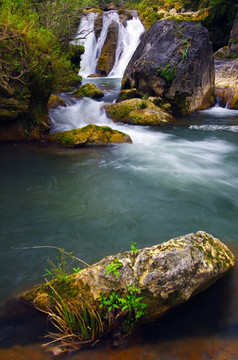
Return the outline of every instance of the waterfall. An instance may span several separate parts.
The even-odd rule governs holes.
[[[133,19],[127,21],[126,27],[124,27],[120,21],[119,14],[113,10],[103,13],[102,28],[100,35],[96,42],[96,38],[94,30],[94,23],[98,14],[90,13],[86,17],[82,17],[81,21],[76,39],[78,38],[77,43],[85,47],[85,51],[82,56],[80,73],[84,78],[91,74],[95,74],[98,60],[100,56],[103,46],[107,36],[109,26],[114,22],[118,25],[118,35],[116,53],[114,66],[109,75],[115,77],[122,77],[126,67],[139,43],[141,34],[144,32],[144,28],[138,16],[133,16]],[[83,32],[85,34],[84,39],[80,39]]]
[[[81,59],[81,68],[80,75],[87,77],[87,75],[91,74],[95,72],[96,55],[94,50],[96,46],[96,38],[94,30],[94,23],[98,15],[98,14],[93,13],[89,13],[87,16],[82,18],[79,26],[76,38],[76,40],[72,42],[77,45],[83,45],[85,49],[85,51]]]
[[[126,68],[126,67],[130,60],[140,41],[140,38],[145,29],[138,16],[132,19],[127,21],[126,29],[120,22],[118,37],[115,62],[113,68],[108,76],[113,76],[122,77]]]

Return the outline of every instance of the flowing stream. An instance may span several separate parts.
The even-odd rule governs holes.
[[[101,106],[114,101],[120,89],[120,78],[107,78],[90,79],[106,94],[100,102],[89,99],[72,100],[67,94],[63,95],[69,104],[66,108],[60,107],[50,113],[54,132],[78,128],[90,123],[108,126],[129,133],[134,143],[88,149],[58,149],[41,146],[12,145],[0,147],[1,154],[0,161],[1,166],[0,189],[1,200],[0,215],[0,287],[2,304],[8,298],[36,284],[42,283],[48,256],[53,260],[59,254],[52,249],[20,249],[26,247],[50,245],[65,248],[89,263],[93,263],[108,255],[129,249],[132,241],[136,242],[138,248],[150,246],[187,233],[205,230],[228,244],[238,257],[238,111],[216,107],[179,119],[177,124],[161,128],[144,127],[113,123],[106,115]],[[128,343],[128,347],[113,349],[108,345],[70,355],[72,359],[108,359],[178,360],[237,359],[238,347],[238,272],[237,267],[207,291],[175,310],[154,324],[144,326]],[[0,358],[4,360],[9,358],[34,360],[39,359],[53,359],[40,345],[42,341],[38,323],[33,326],[30,314],[24,322],[0,317]]]

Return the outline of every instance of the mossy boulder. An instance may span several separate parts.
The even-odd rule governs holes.
[[[68,106],[67,105],[63,99],[56,95],[52,94],[51,95],[48,102],[48,110],[52,110],[60,106],[64,107]]]
[[[110,127],[104,126],[98,126],[94,124],[90,124],[82,128],[53,134],[49,136],[50,140],[65,147],[69,147],[71,148],[75,147],[92,146],[96,146],[112,144],[127,143],[131,143],[132,141],[129,135],[119,131],[111,129]]]
[[[136,88],[131,88],[133,89],[127,89],[121,90],[116,100],[116,102],[120,102],[122,101],[131,99],[136,98],[140,98],[140,96]]]
[[[131,100],[126,100],[119,103],[104,106],[108,115],[112,118],[114,122],[122,122],[135,125],[158,125],[165,124],[173,120],[173,117],[167,112],[157,106],[154,105],[151,101],[142,99],[129,99]]]
[[[81,303],[83,298],[102,314],[105,309],[101,308],[99,299],[102,295],[107,296],[113,293],[122,296],[127,295],[129,286],[136,288],[146,307],[146,312],[141,321],[152,321],[165,313],[170,309],[186,301],[196,294],[204,290],[234,266],[235,259],[233,253],[219,240],[206,232],[200,231],[175,238],[161,244],[135,251],[129,251],[109,256],[77,273],[67,277],[66,282],[61,279],[51,281],[51,289],[47,283],[22,295],[21,299],[39,309],[45,310],[54,307],[52,286],[61,297],[68,302],[73,300]],[[115,317],[120,315],[120,308],[114,309],[109,313]],[[116,271],[108,271],[113,265],[117,264]],[[115,326],[118,324],[115,319]]]
[[[102,98],[104,95],[104,93],[93,84],[89,83],[85,83],[87,84],[82,85],[79,89],[75,90],[72,94],[73,97],[78,98],[88,97],[94,99]]]

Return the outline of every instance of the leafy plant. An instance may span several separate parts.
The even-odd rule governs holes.
[[[107,265],[106,268],[107,269],[105,275],[108,275],[110,273],[118,277],[119,277],[119,273],[116,270],[120,268],[121,266],[122,268],[122,264],[119,262],[119,258],[115,259],[115,263],[113,260],[111,263],[112,264]]]
[[[132,251],[136,254],[138,252],[138,248],[134,245],[136,245],[136,242],[131,242],[131,251]]]

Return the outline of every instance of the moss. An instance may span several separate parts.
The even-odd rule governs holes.
[[[79,98],[88,97],[95,99],[100,98],[104,96],[103,92],[97,88],[94,84],[92,84],[88,83],[90,84],[85,84],[78,89],[73,92],[72,95],[72,96],[81,99]]]
[[[58,144],[62,145],[66,147],[77,147],[91,145],[102,145],[120,143],[126,143],[124,142],[131,143],[132,141],[128,135],[120,131],[114,130],[109,127],[105,126],[99,126],[91,124],[80,129],[76,129],[59,133],[54,134],[49,136],[50,140]]]
[[[135,99],[126,100],[115,104],[104,106],[109,116],[112,117],[113,121],[118,122],[123,122],[131,124],[144,125],[157,125],[161,124],[166,123],[171,120],[172,120],[172,116],[165,111],[158,107],[154,105],[151,101],[147,100]]]

